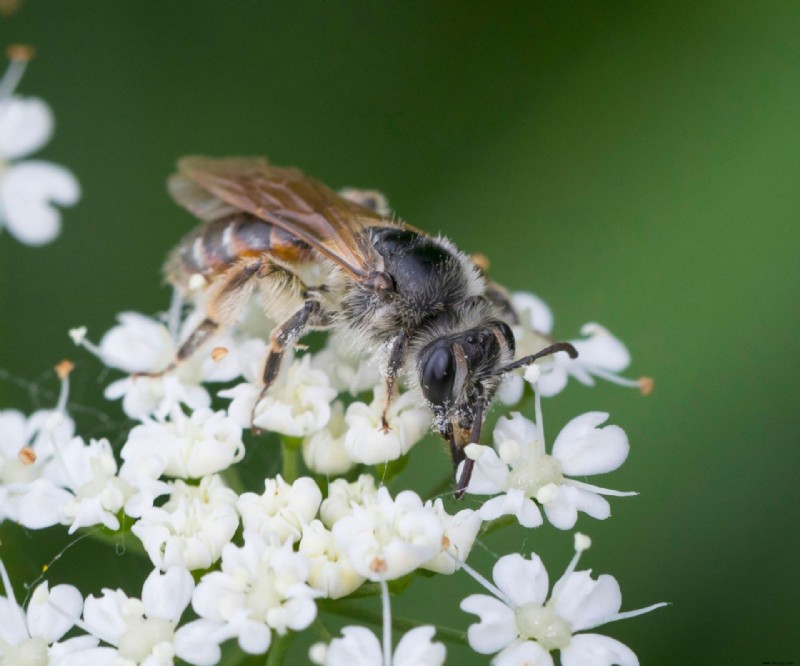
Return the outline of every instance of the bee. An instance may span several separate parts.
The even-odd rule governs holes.
[[[327,330],[342,336],[366,353],[381,354],[381,371],[385,387],[382,424],[387,431],[386,413],[398,389],[398,380],[405,372],[412,387],[418,389],[433,412],[433,429],[448,442],[455,466],[465,460],[464,446],[480,439],[481,427],[503,375],[559,351],[578,355],[569,343],[556,343],[535,354],[515,360],[514,311],[502,289],[488,282],[478,264],[446,238],[425,233],[392,216],[379,192],[347,190],[340,194],[296,169],[278,167],[259,157],[209,158],[188,156],[178,161],[178,172],[169,179],[168,188],[174,200],[202,221],[170,254],[165,265],[165,278],[180,293],[188,295],[200,287],[205,295],[205,318],[181,345],[168,371],[222,329],[233,324],[254,290],[259,290],[266,314],[279,323],[272,332],[262,374],[262,396],[278,376],[283,355],[310,329]],[[456,496],[464,495],[474,463],[467,458],[457,483]]]

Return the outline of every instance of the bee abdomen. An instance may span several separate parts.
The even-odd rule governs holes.
[[[313,260],[313,252],[308,244],[266,221],[243,213],[233,215],[201,225],[185,236],[169,257],[165,266],[166,280],[178,288],[185,288],[193,275],[200,274],[208,280],[221,273],[241,258],[269,255],[284,263],[295,264]]]

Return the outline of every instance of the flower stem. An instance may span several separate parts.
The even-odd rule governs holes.
[[[287,483],[292,484],[298,477],[298,452],[301,440],[288,438],[281,438],[281,445],[282,463],[281,476]]]
[[[381,626],[383,622],[383,614],[365,609],[355,605],[337,602],[335,603],[319,603],[320,608],[325,612],[367,622],[376,626]],[[453,628],[433,624],[436,630],[436,638],[449,643],[467,646],[468,643],[464,632]],[[422,621],[393,615],[392,620],[393,629],[404,632],[420,626],[432,624]]]
[[[291,643],[294,636],[294,632],[289,632],[284,635],[275,634],[274,639],[267,655],[266,666],[280,666],[284,664]]]

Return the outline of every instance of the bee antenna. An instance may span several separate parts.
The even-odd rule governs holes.
[[[560,352],[566,352],[573,359],[578,358],[578,352],[572,344],[568,342],[557,342],[547,347],[532,355],[527,356],[517,360],[499,369],[494,375],[502,375],[519,368],[529,366],[537,360],[544,357]]]

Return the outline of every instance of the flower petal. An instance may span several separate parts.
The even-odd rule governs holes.
[[[639,661],[635,654],[628,647],[616,640],[605,636],[594,634],[580,634],[573,637],[569,645],[561,651],[561,662],[563,666],[609,666],[613,665],[624,666],[639,666]]]
[[[400,639],[393,656],[393,666],[441,666],[444,662],[446,655],[444,644],[432,641],[436,630],[433,626],[426,625],[417,627],[409,631]]]
[[[43,146],[51,137],[54,125],[52,112],[47,104],[40,98],[13,96],[3,101],[0,111],[0,157],[10,161],[33,152]]]
[[[553,666],[553,660],[551,655],[537,643],[532,641],[517,641],[498,654],[492,662],[492,666]]]
[[[589,571],[579,571],[568,574],[557,582],[554,586],[552,597],[554,612],[569,621],[575,631],[600,625],[619,612],[621,605],[621,593],[619,585],[614,577],[606,574],[602,575],[596,580],[592,579]]]
[[[626,459],[629,451],[628,439],[623,429],[612,424],[603,428],[596,427],[608,420],[608,414],[601,412],[588,412],[573,419],[561,430],[553,446],[553,456],[561,461],[563,472],[567,475],[576,476],[606,473],[618,468]]]
[[[479,623],[470,625],[467,632],[468,642],[473,649],[482,654],[492,654],[512,643],[517,637],[514,611],[493,596],[475,594],[467,597],[461,602],[460,607],[463,611],[478,615],[480,619]]]
[[[73,205],[80,198],[80,188],[78,182],[71,172],[63,167],[46,162],[36,161],[28,161],[11,166],[0,179],[0,212],[10,233],[22,242],[31,245],[41,245],[54,239],[60,231],[61,214],[52,204],[67,206]]]
[[[161,618],[177,623],[191,600],[195,585],[192,576],[186,569],[179,567],[171,567],[163,574],[158,570],[154,570],[145,581],[142,592],[142,600],[147,616]]]
[[[383,663],[383,657],[380,643],[374,634],[366,628],[358,626],[349,626],[342,629],[343,638],[334,638],[328,648],[325,662],[326,666],[372,666]]]
[[[493,579],[498,588],[503,592],[518,606],[533,602],[539,604],[543,604],[547,595],[549,583],[548,575],[538,555],[532,553],[529,560],[518,554],[514,553],[500,558],[496,563],[493,569]]]

